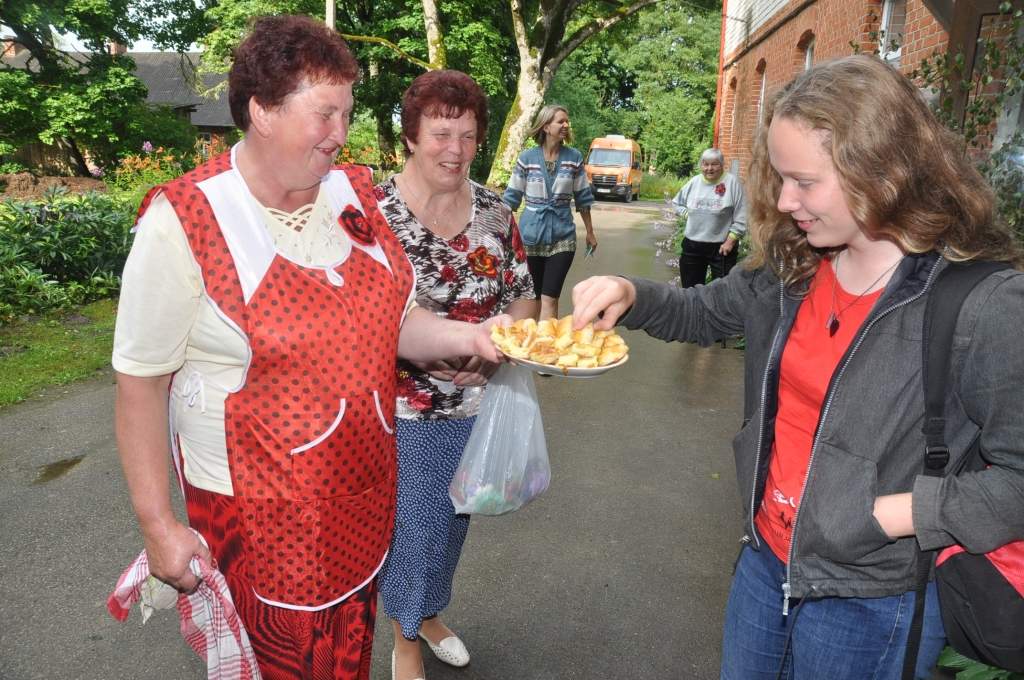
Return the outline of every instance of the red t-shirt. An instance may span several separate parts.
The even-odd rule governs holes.
[[[782,355],[774,440],[763,499],[755,518],[756,529],[775,555],[784,562],[788,561],[793,523],[806,477],[814,434],[829,382],[838,364],[882,291],[876,291],[860,298],[835,285],[835,307],[840,311],[838,331],[830,338],[827,324],[832,308],[834,273],[829,260],[823,260],[812,282],[808,295],[799,310]]]

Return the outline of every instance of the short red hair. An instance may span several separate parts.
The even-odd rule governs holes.
[[[401,117],[401,139],[406,155],[412,154],[408,142],[418,142],[421,117],[438,118],[458,118],[468,111],[473,113],[477,127],[477,143],[482,144],[485,140],[488,121],[487,97],[475,80],[463,72],[455,70],[433,70],[422,74],[415,79],[403,95]]]
[[[280,106],[288,96],[299,88],[304,82],[333,84],[355,82],[360,74],[358,63],[344,41],[337,33],[310,17],[291,15],[260,17],[255,21],[249,34],[234,51],[234,61],[228,76],[228,99],[233,120],[239,129],[246,131],[251,123],[248,108],[250,99],[254,98],[263,106],[269,108]]]

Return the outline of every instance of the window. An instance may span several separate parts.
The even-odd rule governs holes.
[[[1007,144],[1015,145],[1009,150],[1008,160],[1018,165],[1020,171],[1024,173],[1024,130],[1024,95],[1019,91],[1005,103],[1003,111],[997,121],[996,130],[993,139],[993,151]]]
[[[198,135],[198,145],[200,154],[204,159],[208,159],[210,155],[210,151],[213,143],[212,134],[209,132],[200,132]]]
[[[879,52],[882,59],[894,66],[900,66],[901,45],[903,40],[907,14],[906,0],[884,0],[879,31]]]
[[[813,65],[815,43],[815,39],[812,37],[807,44],[805,48],[804,59],[804,70],[806,71],[810,69]]]
[[[598,148],[591,150],[587,162],[588,164],[597,166],[618,167],[627,167],[630,165],[631,155],[628,150],[618,150],[612,149]]]
[[[736,139],[736,113],[738,108],[737,103],[737,79],[734,77],[730,80],[729,89],[730,117],[730,143]]]
[[[766,66],[762,59],[758,69],[761,76],[757,108],[757,129],[760,129],[763,117],[763,107],[765,99],[766,89]]]

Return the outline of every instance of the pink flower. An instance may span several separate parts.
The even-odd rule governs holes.
[[[152,144],[148,139],[142,144],[142,151],[148,154],[153,152],[154,148]]]
[[[714,190],[717,196],[723,196],[726,192],[726,187],[724,183],[720,183],[716,185]]]

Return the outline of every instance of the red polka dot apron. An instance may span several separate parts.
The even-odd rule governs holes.
[[[177,212],[201,270],[206,293],[225,319],[247,339],[251,357],[242,383],[230,392],[225,403],[225,432],[232,485],[242,525],[243,544],[256,596],[268,604],[316,610],[337,603],[369,582],[383,563],[392,531],[396,485],[394,418],[398,331],[413,281],[412,267],[375,204],[368,168],[348,166],[331,172],[323,183],[339,228],[345,231],[351,246],[340,260],[327,267],[302,266],[276,253],[254,200],[226,153],[162,188]]]

